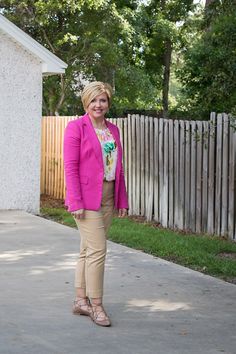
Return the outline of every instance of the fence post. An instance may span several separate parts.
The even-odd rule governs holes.
[[[228,198],[229,202],[228,217],[228,234],[230,238],[235,240],[236,238],[236,225],[235,206],[236,190],[235,186],[236,180],[236,129],[235,124],[233,121],[232,117],[230,117],[229,144],[230,142],[229,149],[229,183]]]
[[[215,231],[217,235],[221,235],[221,214],[222,208],[221,210],[222,196],[222,124],[223,120],[222,118],[222,114],[218,114],[217,117],[217,125],[216,146],[216,169],[215,196],[215,207],[216,205],[215,212]]]
[[[216,139],[216,113],[212,112],[210,117],[209,138],[209,164],[208,168],[209,172],[208,181],[208,199],[207,228],[207,232],[211,234],[213,234],[215,230],[215,172],[216,168],[215,161],[216,151],[215,153]]]

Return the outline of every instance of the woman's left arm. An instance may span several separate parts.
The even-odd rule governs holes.
[[[122,148],[120,140],[120,133],[118,127],[117,127],[120,145],[121,153],[120,151],[121,166],[119,180],[119,193],[118,200],[119,216],[122,217],[126,215],[127,215],[128,203],[128,198],[125,183],[124,171],[122,161]]]

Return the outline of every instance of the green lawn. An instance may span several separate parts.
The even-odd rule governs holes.
[[[129,217],[124,219],[114,218],[109,234],[109,239],[113,241],[142,251],[153,255],[188,267],[219,278],[232,282],[236,284],[236,243],[222,238],[204,235],[187,234],[157,227],[155,223],[139,222]],[[63,208],[41,207],[41,215],[72,227],[76,227],[73,217]]]

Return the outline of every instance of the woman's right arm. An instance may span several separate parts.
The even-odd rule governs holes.
[[[84,209],[81,191],[79,175],[80,161],[80,151],[81,141],[79,128],[76,125],[75,121],[70,121],[67,126],[65,130],[64,137],[64,168],[65,174],[66,194],[66,198],[68,207],[68,211],[72,212],[80,209]]]

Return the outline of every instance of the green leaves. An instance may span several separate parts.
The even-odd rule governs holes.
[[[45,114],[56,114],[71,115],[82,113],[82,107],[79,96],[85,81],[95,79],[108,82],[112,85],[116,93],[109,115],[121,115],[128,109],[168,110],[168,103],[174,115],[182,113],[194,118],[208,118],[210,111],[236,112],[236,4],[230,0],[214,1],[203,11],[197,11],[193,0],[151,0],[147,2],[141,2],[137,0],[47,0],[26,0],[22,1],[12,0],[1,0],[1,12],[8,18],[68,64],[65,76],[44,78],[43,105]]]
[[[192,107],[195,112],[197,117],[202,116],[209,117],[210,111],[223,112],[229,113],[235,110],[236,104],[236,84],[235,80],[236,70],[236,58],[235,54],[236,42],[236,5],[226,8],[224,6],[226,2],[222,2],[222,6],[217,5],[217,10],[209,25],[209,18],[207,22],[208,29],[202,33],[202,35],[194,45],[185,55],[185,64],[179,74],[180,79],[184,85],[184,91],[188,100],[192,100]]]

